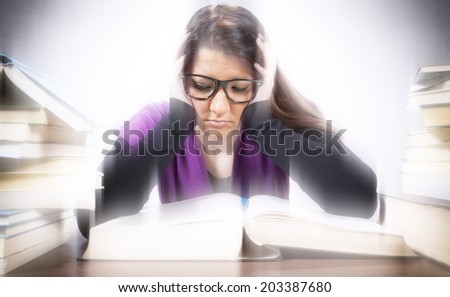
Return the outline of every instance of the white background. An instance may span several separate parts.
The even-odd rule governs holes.
[[[408,123],[407,94],[419,66],[437,64],[450,64],[450,1],[438,0],[311,0],[267,1],[229,1],[249,8],[258,16],[265,26],[278,57],[279,65],[303,94],[317,103],[327,117],[339,128],[347,129],[345,135],[348,145],[376,170],[379,180],[379,191],[395,194],[400,192],[399,173],[406,131],[418,129],[412,122]],[[168,79],[178,39],[192,13],[204,5],[224,1],[81,0],[77,1],[37,0],[0,0],[0,52],[5,54],[55,79],[77,96],[78,101],[71,103],[97,123],[109,127],[117,127],[147,103],[168,99]]]

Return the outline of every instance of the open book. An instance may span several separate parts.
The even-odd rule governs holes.
[[[275,251],[271,254],[259,251],[257,257],[279,257],[278,248],[284,247],[369,255],[392,256],[414,256],[414,252],[405,244],[402,236],[388,231],[374,222],[368,220],[336,216],[318,212],[314,213],[305,212],[291,204],[286,200],[269,196],[255,196],[243,202],[240,197],[230,194],[213,194],[189,200],[152,207],[138,214],[115,219],[92,228],[88,247],[83,257],[84,259],[99,260],[237,260],[246,257],[252,258],[251,254],[242,255],[243,239],[255,247],[260,247]]]

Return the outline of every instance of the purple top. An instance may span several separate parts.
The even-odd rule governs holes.
[[[231,181],[231,192],[242,197],[249,197],[259,194],[265,194],[288,199],[289,191],[289,176],[267,156],[261,153],[256,142],[243,136],[236,144]],[[185,154],[175,154],[159,179],[158,186],[161,203],[167,203],[194,198],[203,195],[210,194],[214,192],[210,182],[204,159],[200,151],[200,145],[192,130],[184,141]],[[168,112],[169,104],[164,102],[147,106],[129,121],[129,131],[138,130],[144,134],[149,130],[154,129],[157,124]],[[130,133],[129,141],[132,146],[138,145],[140,136],[135,133]],[[123,130],[120,135],[123,137]]]

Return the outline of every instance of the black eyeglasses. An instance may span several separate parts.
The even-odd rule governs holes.
[[[207,100],[213,97],[217,93],[220,86],[222,87],[228,99],[235,103],[246,103],[252,100],[255,96],[259,87],[263,83],[259,80],[237,79],[222,81],[207,76],[192,74],[184,74],[182,77],[184,89],[187,95],[192,98],[198,100]]]

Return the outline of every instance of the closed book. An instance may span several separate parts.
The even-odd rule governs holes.
[[[65,190],[84,188],[90,188],[94,189],[102,187],[102,173],[98,172],[75,173],[57,172],[35,172],[31,173],[15,172],[0,172],[0,190],[17,189],[52,189],[50,188]]]
[[[439,144],[411,146],[406,147],[405,156],[404,158],[409,161],[427,161],[450,162],[450,143],[437,143]]]
[[[31,230],[37,228],[73,215],[73,210],[59,210],[53,209],[50,213],[44,214],[38,217],[24,221],[7,225],[5,226],[0,226],[0,238],[8,238]]]
[[[76,131],[72,129],[46,125],[38,124],[14,123],[4,123],[0,122],[0,141],[27,142],[56,143],[85,145],[88,138],[86,131]]]
[[[0,119],[2,123],[24,124],[28,124],[47,125],[56,127],[69,128],[69,126],[61,120],[44,108],[40,106],[9,106],[5,107],[0,105]],[[14,101],[16,101],[16,97]],[[21,95],[25,96],[24,94]]]
[[[71,232],[71,231],[75,230],[74,217],[72,214],[72,216],[64,217],[56,221],[53,221],[21,233],[10,236],[6,236],[0,237],[0,257],[6,257],[13,254],[42,243],[50,238],[52,238],[55,234]]]
[[[35,158],[58,157],[68,157],[91,158],[95,155],[95,147],[86,146],[84,145],[78,145],[54,143],[44,143],[22,142],[0,141],[0,157],[7,158]]]
[[[403,173],[401,176],[401,185],[404,192],[411,194],[430,197],[450,201],[450,175],[437,175],[415,174],[410,174]]]
[[[33,173],[39,172],[48,173],[89,173],[93,173],[98,165],[91,160],[85,158],[65,157],[47,157],[43,158],[0,158],[0,172]]]
[[[450,127],[446,128],[437,128],[427,129],[420,131],[409,133],[407,136],[407,146],[435,145],[436,144],[446,143],[450,143]]]
[[[64,233],[58,231],[41,243],[30,247],[11,255],[0,259],[0,276],[1,276],[33,260],[46,253],[67,242],[72,234],[72,231]]]
[[[450,65],[446,64],[441,65],[431,65],[423,66],[419,68],[410,89],[410,93],[421,92],[425,92],[431,90],[446,90],[450,87],[448,83],[450,80]]]
[[[381,195],[383,203],[382,204],[381,218],[382,224],[388,228],[396,231],[403,235],[407,244],[416,251],[428,257],[450,266],[450,201],[441,200],[424,196],[412,195],[403,194],[400,198],[388,195]]]
[[[443,105],[450,104],[450,88],[442,90],[440,89],[436,90],[432,90],[421,92],[409,93],[409,100],[408,104],[412,107],[414,106],[418,106],[422,107],[429,106]],[[450,86],[450,80],[446,85]]]
[[[450,126],[450,103],[445,105],[428,105],[422,107],[422,117],[424,126],[429,128],[432,127],[445,127]]]
[[[0,189],[0,209],[19,209],[42,208],[54,208],[63,209],[67,208],[95,210],[95,203],[96,191],[101,190],[99,189],[84,187],[81,188],[74,188],[66,189],[62,188],[14,189]]]
[[[27,221],[35,219],[47,214],[51,213],[56,211],[53,209],[0,209],[0,227],[8,226]]]
[[[430,161],[417,161],[403,160],[402,165],[401,172],[406,174],[421,175],[446,175],[450,176],[450,162]]]

